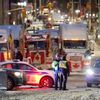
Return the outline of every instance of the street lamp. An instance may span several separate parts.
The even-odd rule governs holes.
[[[25,7],[27,6],[27,2],[25,1],[23,2],[18,2],[17,5],[23,8],[22,9],[21,13],[22,11],[21,15],[22,19],[22,22],[23,24],[26,16],[26,11]]]

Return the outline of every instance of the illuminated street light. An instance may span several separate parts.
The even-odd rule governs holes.
[[[61,13],[59,9],[58,12],[59,13]]]
[[[80,12],[80,10],[78,9],[74,11],[76,12],[74,13],[79,14]]]
[[[17,2],[18,6],[26,7],[27,3],[25,2],[18,2],[18,4]]]
[[[6,13],[9,15],[11,15],[11,12],[9,11]]]

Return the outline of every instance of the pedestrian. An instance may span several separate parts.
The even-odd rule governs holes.
[[[59,89],[58,88],[58,83],[59,79],[58,75],[59,69],[59,58],[57,54],[52,63],[52,67],[54,70],[55,82],[55,90]]]
[[[63,56],[62,60],[59,61],[59,74],[60,80],[59,81],[60,85],[59,89],[62,90],[69,90],[67,89],[66,88],[67,79],[70,74],[70,70],[68,62],[66,59],[66,56]]]
[[[23,56],[21,52],[19,51],[21,50],[17,50],[15,54],[15,59],[20,59],[18,60],[23,61]]]

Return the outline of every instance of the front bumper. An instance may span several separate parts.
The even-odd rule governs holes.
[[[92,76],[86,76],[86,81],[87,83],[96,84],[100,84],[100,75],[94,75]]]

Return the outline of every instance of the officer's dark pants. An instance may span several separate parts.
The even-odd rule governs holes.
[[[61,71],[60,78],[60,88],[58,89],[62,90],[60,89],[66,90],[67,77],[67,70],[64,68],[60,68],[60,73]]]
[[[55,71],[55,90],[57,90],[58,86],[58,79],[59,79],[58,75],[58,71],[59,70]]]

